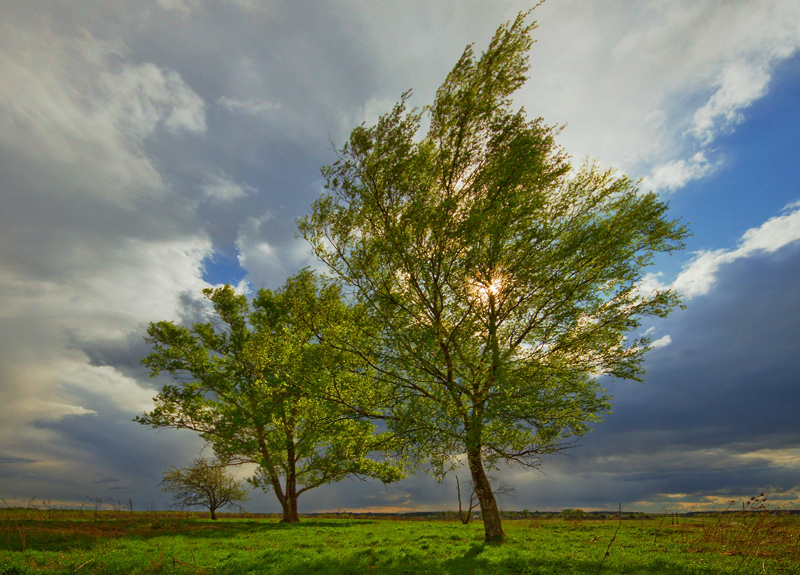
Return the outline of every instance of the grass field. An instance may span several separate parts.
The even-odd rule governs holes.
[[[300,524],[284,525],[274,519],[228,516],[214,522],[197,514],[146,512],[38,511],[26,509],[0,509],[0,575],[45,574],[227,574],[258,573],[279,575],[312,573],[325,574],[588,574],[800,574],[800,517],[777,518],[767,514],[738,518],[734,515],[704,518],[681,518],[677,526],[671,517],[621,521],[505,520],[506,543],[485,545],[480,521],[466,526],[456,521],[429,520],[304,518]]]

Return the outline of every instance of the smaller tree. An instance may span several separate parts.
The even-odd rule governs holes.
[[[469,494],[468,508],[464,511],[462,503],[459,475],[455,475],[459,508],[458,514],[461,521],[464,525],[468,524],[472,516],[473,511],[479,504],[474,483],[471,479],[467,484],[470,491]],[[498,499],[502,496],[507,495],[512,495],[517,492],[513,487],[505,484],[501,484],[493,488],[493,492]],[[493,483],[495,478],[489,477],[489,481]]]
[[[260,290],[252,300],[235,292],[231,285],[202,291],[213,306],[208,322],[184,326],[166,320],[149,324],[147,341],[154,349],[143,361],[154,376],[169,371],[176,383],[162,387],[152,410],[134,419],[145,425],[193,430],[209,443],[216,454],[232,464],[253,463],[259,466],[251,483],[274,492],[283,510],[283,522],[299,522],[298,499],[306,491],[350,477],[372,477],[388,483],[404,477],[403,464],[385,457],[392,449],[393,436],[385,432],[376,433],[375,424],[343,405],[357,405],[365,413],[386,394],[368,362],[325,343],[328,339],[358,341],[366,320],[362,308],[348,305],[339,286],[305,269],[289,279],[280,291]]]
[[[165,472],[161,481],[162,491],[172,493],[174,505],[182,508],[199,507],[206,507],[210,512],[212,521],[217,519],[216,511],[228,505],[237,506],[247,500],[247,492],[243,487],[241,482],[236,480],[226,472],[223,464],[217,461],[209,461],[202,457],[194,460],[190,466],[185,468],[172,468]]]
[[[478,504],[478,502],[475,494],[474,485],[470,481],[471,488],[468,505],[466,512],[463,510],[459,478],[456,474],[456,482],[459,508],[458,512],[460,521],[465,525],[469,523],[473,510]]]

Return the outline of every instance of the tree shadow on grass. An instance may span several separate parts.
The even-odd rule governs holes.
[[[314,557],[308,554],[293,556],[284,550],[272,550],[256,553],[249,557],[231,557],[225,564],[210,570],[210,575],[228,575],[254,573],[263,573],[273,575],[315,574],[328,575],[350,575],[356,573],[379,573],[383,575],[439,574],[444,575],[530,575],[548,574],[597,575],[601,560],[576,559],[568,556],[531,560],[530,555],[500,547],[501,555],[484,552],[490,545],[474,543],[465,552],[438,559],[435,550],[424,556],[418,554],[404,555],[381,553],[382,550],[360,550],[346,556],[332,557],[328,555]],[[683,575],[716,574],[717,571],[691,568],[662,557],[654,557],[653,561],[604,566],[601,572],[605,575],[613,575],[618,573],[650,575]]]
[[[11,551],[35,550],[56,552],[91,548],[106,541],[124,538],[140,541],[173,536],[178,536],[197,539],[230,539],[240,535],[267,531],[302,530],[314,528],[337,531],[350,528],[358,528],[375,522],[367,520],[358,520],[343,522],[314,520],[291,524],[281,523],[274,520],[255,520],[251,519],[235,520],[226,519],[217,521],[168,518],[156,518],[152,520],[116,521],[33,520],[29,521],[0,521],[0,550]]]
[[[574,557],[566,546],[563,552],[536,548],[536,543],[510,540],[502,544],[488,544],[478,540],[479,531],[455,531],[445,525],[435,532],[416,532],[405,524],[399,534],[396,525],[382,525],[380,520],[311,520],[289,525],[265,519],[185,520],[155,518],[151,521],[82,522],[58,521],[1,522],[0,550],[19,551],[23,549],[56,553],[82,551],[93,554],[98,546],[105,556],[130,557],[133,549],[148,561],[165,565],[177,573],[215,575],[258,573],[277,575],[309,574],[340,575],[358,573],[377,573],[395,575],[417,573],[452,575],[561,574],[595,575],[600,567],[604,545],[593,550],[583,547],[580,557]],[[719,565],[689,565],[684,555],[654,552],[632,556],[613,552],[601,571],[602,575],[629,574],[711,575],[724,572]],[[143,542],[142,547],[102,548],[105,543],[117,539]],[[159,572],[144,567],[142,573]]]

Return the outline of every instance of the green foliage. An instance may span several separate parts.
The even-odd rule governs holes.
[[[351,354],[329,347],[324,341],[326,337],[353,338],[359,310],[346,306],[336,285],[322,282],[306,269],[290,279],[280,291],[260,290],[252,302],[228,286],[203,291],[213,307],[213,320],[187,327],[164,321],[149,325],[147,340],[155,350],[143,360],[154,376],[163,371],[172,374],[175,384],[165,385],[155,400],[155,408],[137,419],[141,424],[194,430],[213,445],[214,451],[226,461],[256,463],[259,469],[252,482],[274,491],[283,508],[285,521],[297,521],[297,498],[307,490],[351,476],[371,476],[387,482],[403,477],[399,468],[388,461],[369,458],[370,452],[381,451],[383,437],[374,433],[374,424],[340,408],[341,402],[358,395],[360,404],[369,403],[371,378],[368,366]],[[339,403],[327,399],[339,397]]]
[[[236,480],[227,473],[223,464],[218,461],[209,461],[203,458],[197,458],[186,468],[172,468],[164,472],[162,482],[162,491],[171,493],[175,504],[182,509],[201,506],[209,510],[212,519],[216,520],[216,511],[230,505],[237,506],[247,500],[247,491],[243,488],[242,483]]]
[[[630,179],[590,163],[574,170],[554,139],[559,130],[512,108],[511,94],[525,82],[533,24],[525,24],[526,13],[514,21],[499,28],[485,53],[478,57],[468,48],[438,91],[434,103],[421,111],[407,109],[408,94],[374,125],[355,128],[335,163],[323,169],[328,192],[315,202],[312,214],[299,222],[301,232],[332,272],[351,288],[379,325],[368,337],[355,340],[391,390],[382,413],[394,433],[407,439],[407,454],[429,461],[433,472],[441,478],[456,465],[456,456],[466,452],[485,520],[496,518],[493,534],[499,537],[499,515],[483,468],[505,460],[536,467],[542,454],[558,451],[609,412],[610,402],[596,381],[599,374],[639,380],[648,339],[626,339],[644,316],[666,316],[680,301],[671,290],[642,293],[638,287],[654,254],[681,248],[686,229],[666,218],[667,206],[652,193],[642,193]],[[427,134],[419,134],[423,115],[431,121]],[[343,348],[354,349],[353,342],[341,341]]]

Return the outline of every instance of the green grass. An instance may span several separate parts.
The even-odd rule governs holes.
[[[102,512],[94,522],[92,513],[62,512],[46,517],[0,509],[0,575],[45,574],[184,574],[213,575],[253,573],[277,575],[374,573],[379,574],[597,574],[608,548],[609,552],[600,574],[757,574],[800,573],[799,522],[785,519],[780,530],[771,530],[783,535],[750,548],[736,549],[730,538],[718,541],[706,533],[718,534],[719,522],[670,524],[669,520],[609,522],[545,520],[505,520],[506,543],[484,544],[481,522],[465,526],[455,521],[305,518],[300,524],[284,525],[273,519],[256,519],[230,516],[213,522],[193,514]]]

